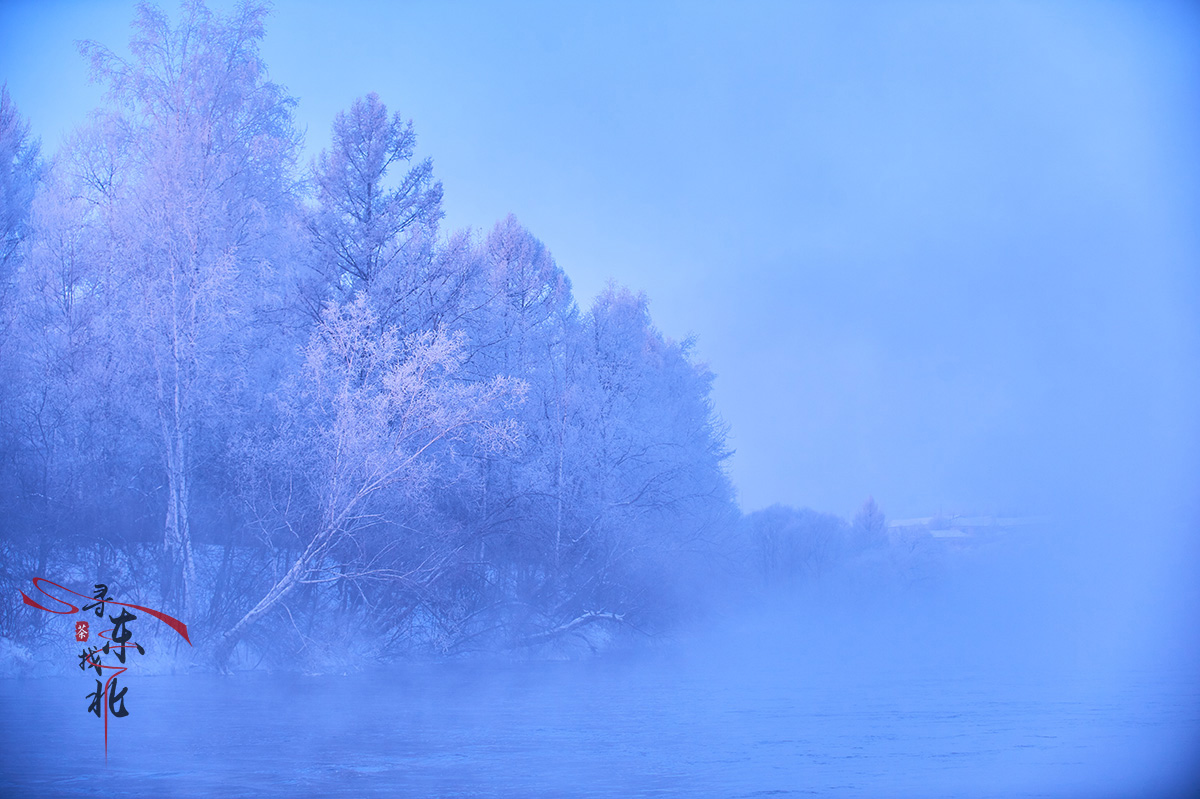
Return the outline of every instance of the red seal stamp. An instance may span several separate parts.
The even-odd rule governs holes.
[[[85,642],[88,640],[89,632],[89,626],[88,621],[84,620],[75,622],[75,637],[78,642]]]

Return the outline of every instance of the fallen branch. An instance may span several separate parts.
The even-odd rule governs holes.
[[[514,647],[534,645],[548,641],[576,630],[584,626],[600,620],[608,620],[618,622],[624,622],[624,615],[601,611],[587,611],[574,619],[550,630],[524,637],[515,643]]]

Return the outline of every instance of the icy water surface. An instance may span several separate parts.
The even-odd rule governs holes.
[[[1085,797],[1187,795],[1181,786],[1197,728],[1197,698],[1185,679],[1049,679],[1034,675],[940,676],[926,668],[841,675],[835,664],[817,673],[786,661],[738,671],[737,680],[720,668],[659,656],[635,660],[497,665],[412,666],[349,676],[212,675],[140,676],[130,672],[129,717],[110,721],[110,753],[105,765],[99,719],[85,713],[91,678],[0,679],[5,722],[0,794],[6,797],[168,796],[705,797],[823,796]]]

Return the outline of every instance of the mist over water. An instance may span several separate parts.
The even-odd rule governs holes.
[[[142,9],[114,3],[103,9],[0,9],[0,200],[0,707],[0,796],[874,797],[1190,797],[1200,790],[1200,409],[1199,18],[1185,3],[967,7],[803,4],[634,9],[378,7]],[[108,759],[70,622],[20,603],[35,576],[164,610],[188,623],[192,646],[145,615],[136,622],[126,718],[109,717]],[[89,38],[83,59],[55,49]],[[109,94],[86,95],[86,67]]]
[[[13,738],[3,774],[8,796],[92,796],[99,786],[121,784],[120,795],[341,796],[738,796],[806,794],[838,796],[1186,796],[1193,777],[1197,709],[1200,703],[1193,675],[1073,664],[1058,650],[1026,638],[1022,655],[989,636],[942,624],[927,607],[817,612],[808,603],[786,603],[767,612],[733,613],[721,624],[665,645],[576,662],[481,661],[399,665],[347,675],[248,674],[220,677],[204,674],[138,679],[142,700],[159,711],[131,716],[118,730],[106,765],[93,726],[78,724],[71,677],[4,681],[4,699],[35,711],[40,722],[32,733]],[[46,743],[74,752],[65,760]]]

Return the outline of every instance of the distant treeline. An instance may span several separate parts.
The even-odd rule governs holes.
[[[416,159],[414,127],[369,94],[335,117],[329,147],[303,166],[292,98],[269,78],[259,52],[265,10],[249,3],[226,17],[189,2],[174,27],[159,9],[140,7],[128,61],[94,42],[81,47],[107,100],[52,158],[45,159],[4,89],[0,111],[0,258],[0,570],[0,636],[30,647],[49,635],[46,618],[12,600],[34,575],[87,587],[95,581],[187,620],[197,645],[218,667],[268,658],[291,661],[349,649],[367,655],[543,646],[665,630],[718,575],[752,573],[767,580],[818,572],[835,558],[886,540],[882,517],[872,503],[855,523],[774,508],[741,520],[723,464],[730,452],[711,401],[712,374],[691,356],[691,342],[666,339],[652,324],[645,297],[612,285],[582,311],[567,278],[542,243],[510,216],[485,235],[442,230],[442,189],[429,160]]]

